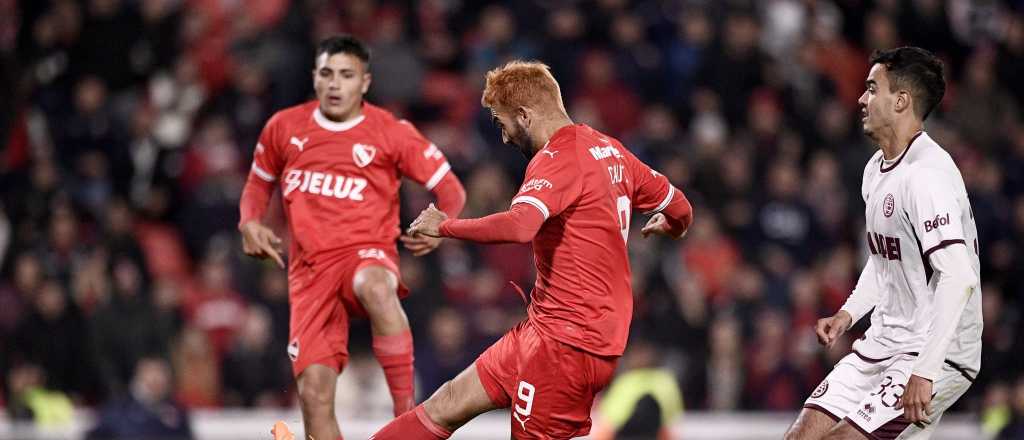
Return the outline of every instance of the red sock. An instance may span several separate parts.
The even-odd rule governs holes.
[[[393,420],[370,438],[374,440],[439,440],[448,439],[452,433],[433,422],[426,413],[422,405],[418,405],[414,410],[407,412]]]
[[[375,335],[372,342],[373,350],[384,372],[389,389],[393,399],[395,417],[411,410],[415,405],[414,394],[413,359],[413,342],[410,330],[405,331],[395,335]]]

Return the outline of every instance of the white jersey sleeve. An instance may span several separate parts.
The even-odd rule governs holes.
[[[943,363],[946,358],[951,340],[979,280],[972,268],[967,246],[957,244],[939,249],[930,255],[929,262],[936,271],[939,277],[934,294],[933,309],[933,318],[928,340],[922,349],[913,369],[914,374],[933,381],[937,379],[941,371]]]
[[[858,321],[874,307],[878,304],[881,295],[881,291],[878,286],[876,269],[871,258],[868,258],[855,287],[853,291],[840,310],[844,310],[851,315],[851,326]]]
[[[958,200],[961,196],[954,185],[948,183],[951,176],[947,176],[935,169],[922,167],[916,170],[906,187],[907,194],[905,200],[909,201],[906,214],[916,237],[920,243],[923,258],[927,261],[929,255],[936,250],[954,243],[966,244],[964,233],[962,214]]]

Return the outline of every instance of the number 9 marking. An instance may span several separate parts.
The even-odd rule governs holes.
[[[515,411],[526,418],[531,414],[535,388],[532,384],[521,380],[518,387],[518,398],[525,403],[525,407],[521,406],[517,403],[515,406]]]

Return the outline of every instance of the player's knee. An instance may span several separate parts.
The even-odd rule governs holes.
[[[789,428],[784,435],[783,440],[815,440],[813,435],[809,432],[807,427],[809,422],[807,421],[806,409],[800,413],[797,419]]]
[[[367,310],[379,310],[386,307],[392,302],[396,300],[395,292],[395,288],[390,281],[389,276],[393,276],[384,269],[368,268],[360,272],[371,272],[359,278],[355,284],[354,289],[356,297]]]
[[[322,380],[316,380],[312,378],[303,378],[307,379],[300,382],[298,389],[299,398],[304,408],[308,411],[330,411],[333,404],[333,384],[327,382]]]
[[[784,435],[783,440],[804,440],[804,436],[799,434],[796,425],[789,428]]]

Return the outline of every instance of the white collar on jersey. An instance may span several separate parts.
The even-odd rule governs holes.
[[[335,122],[330,120],[325,116],[323,115],[318,105],[313,114],[314,119],[320,127],[328,131],[339,132],[348,130],[356,126],[365,119],[365,113],[359,116],[350,120],[342,122]]]

